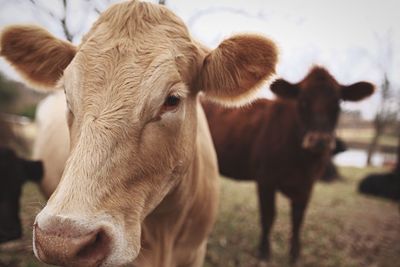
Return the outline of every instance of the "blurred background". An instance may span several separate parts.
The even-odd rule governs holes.
[[[366,100],[357,104],[342,103],[342,111],[336,135],[345,143],[347,150],[336,155],[333,159],[338,168],[334,176],[335,183],[320,183],[316,186],[305,223],[303,235],[304,249],[301,266],[400,266],[400,220],[398,203],[388,200],[362,196],[357,193],[357,185],[362,178],[372,172],[389,172],[395,167],[397,160],[397,147],[400,143],[400,28],[399,19],[400,2],[393,0],[378,1],[370,0],[339,0],[335,1],[315,0],[292,1],[286,0],[208,0],[196,1],[174,0],[160,0],[164,4],[182,18],[195,38],[210,47],[215,47],[225,38],[235,33],[244,32],[260,33],[273,39],[280,47],[280,60],[276,74],[292,82],[297,82],[302,79],[313,65],[324,65],[340,83],[345,84],[365,80],[376,84],[376,93]],[[209,245],[206,266],[255,266],[259,228],[255,186],[251,183],[239,183],[222,179],[220,215]],[[10,24],[33,24],[42,26],[56,36],[77,44],[103,10],[116,1],[106,0],[0,0],[0,28]],[[31,144],[35,137],[34,115],[37,103],[45,97],[46,93],[32,90],[23,85],[22,80],[4,60],[0,58],[0,120],[10,123],[22,142],[16,142],[15,149],[28,158]],[[0,266],[44,266],[33,258],[29,245],[30,236],[29,229],[34,215],[44,202],[34,185],[28,184],[24,189],[22,215],[25,226],[24,247],[0,250]],[[288,203],[284,198],[279,198],[279,218],[275,225],[272,241],[275,258],[272,264],[278,266],[287,266],[287,241],[289,233]],[[266,85],[259,97],[274,98]]]

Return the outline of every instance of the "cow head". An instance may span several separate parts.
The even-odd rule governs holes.
[[[113,6],[103,13],[78,47],[55,38],[45,31],[35,27],[14,26],[4,30],[1,40],[1,53],[31,84],[43,87],[55,87],[65,91],[68,109],[67,118],[70,132],[71,152],[59,185],[42,211],[38,214],[34,227],[34,248],[36,256],[48,263],[73,266],[119,266],[133,261],[139,253],[141,242],[141,224],[148,214],[152,213],[167,194],[188,177],[196,153],[198,93],[202,92],[210,98],[228,104],[242,99],[273,74],[277,58],[275,45],[271,41],[259,36],[249,35],[239,35],[223,41],[217,48],[211,51],[201,48],[192,40],[183,22],[165,7],[143,2],[130,1]]]
[[[0,243],[20,238],[22,233],[21,222],[19,215],[19,208],[20,210],[19,202],[23,184],[27,181],[39,182],[42,177],[43,173],[42,163],[39,161],[31,161],[20,158],[11,149],[4,147],[0,147],[0,180],[1,184],[0,189]]]
[[[340,85],[324,68],[318,67],[314,67],[306,77],[301,82],[294,84],[288,82],[282,79],[277,80],[271,85],[271,89],[278,97],[282,98],[295,100],[299,116],[299,120],[305,133],[302,144],[303,148],[316,152],[324,151],[326,147],[333,149],[335,145],[334,130],[336,126],[340,110],[340,100],[351,101],[358,101],[372,94],[374,90],[374,86],[367,82],[360,82],[347,86]]]

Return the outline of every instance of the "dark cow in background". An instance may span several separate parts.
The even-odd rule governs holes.
[[[392,172],[381,174],[371,174],[366,177],[360,182],[358,190],[364,194],[376,196],[386,198],[397,201],[400,201],[400,142],[399,142],[397,154],[397,162],[396,166]]]
[[[372,94],[374,90],[373,84],[361,82],[348,86],[341,86],[324,68],[314,67],[304,80],[296,84],[292,84],[282,79],[277,80],[271,86],[271,90],[280,98],[273,101],[265,99],[261,99],[242,109],[225,109],[210,103],[204,103],[204,105],[214,143],[216,147],[220,171],[224,175],[239,180],[257,180],[261,216],[262,232],[259,250],[261,259],[268,259],[270,255],[270,232],[275,216],[275,195],[278,190],[289,198],[291,202],[292,232],[290,253],[292,262],[296,261],[300,252],[300,243],[299,234],[305,212],[311,193],[314,181],[320,177],[331,157],[331,151],[334,147],[334,132],[340,109],[340,100],[358,101]]]
[[[43,175],[43,167],[41,161],[36,161],[26,160],[18,156],[12,149],[5,147],[0,147],[0,184],[1,182],[0,191],[0,243],[1,243],[20,238],[22,234],[21,220],[19,216],[20,206],[20,199],[24,183],[28,181],[39,183]]]
[[[22,234],[22,228],[19,213],[20,208],[19,203],[23,184],[27,181],[39,182],[43,174],[43,169],[41,161],[34,161],[26,160],[18,156],[11,147],[17,142],[18,144],[18,138],[13,132],[9,124],[2,120],[0,120],[0,243],[1,243],[20,238]]]

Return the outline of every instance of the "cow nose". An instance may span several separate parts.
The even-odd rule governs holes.
[[[323,139],[318,139],[316,143],[315,144],[314,149],[318,151],[320,151],[324,150],[327,146],[327,140]]]
[[[105,230],[101,229],[101,228],[88,231],[87,229],[84,229],[75,222],[63,219],[64,220],[53,220],[51,224],[46,224],[46,229],[41,229],[37,223],[34,224],[34,247],[36,250],[36,254],[39,259],[44,262],[50,264],[65,266],[89,267],[101,265],[109,253],[109,238]]]

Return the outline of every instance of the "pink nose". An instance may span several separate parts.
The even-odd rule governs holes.
[[[101,228],[89,231],[79,226],[74,222],[66,219],[61,220],[57,218],[52,218],[51,223],[47,225],[45,230],[42,230],[36,222],[34,226],[34,242],[37,255],[41,261],[50,264],[65,266],[88,267],[100,266],[109,253],[109,238],[104,230]]]

